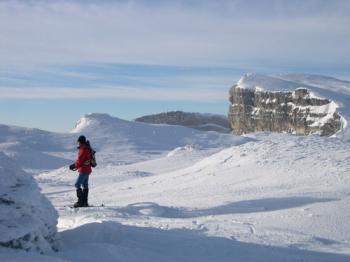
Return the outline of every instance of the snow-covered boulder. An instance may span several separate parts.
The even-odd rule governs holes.
[[[17,164],[4,154],[0,152],[0,246],[9,248],[22,249],[28,251],[36,251],[42,253],[46,253],[56,249],[57,245],[56,239],[57,229],[56,227],[58,215],[56,211],[49,201],[42,195],[38,186],[33,177],[19,168]]]
[[[341,116],[337,111],[338,105],[327,97],[322,99],[313,93],[314,86],[301,84],[299,82],[289,81],[276,77],[251,74],[247,74],[240,79],[237,84],[232,87],[230,91],[230,100],[229,119],[234,133],[239,134],[249,133],[259,131],[287,132],[306,135],[311,134],[319,134],[325,136],[329,136],[335,134],[343,128],[344,122]]]

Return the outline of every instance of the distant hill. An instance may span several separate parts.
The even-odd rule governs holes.
[[[148,123],[159,124],[178,125],[192,128],[205,131],[214,131],[224,133],[230,133],[231,129],[227,116],[222,115],[210,114],[196,113],[192,113],[180,111],[169,111],[171,112],[166,112],[152,115],[148,115],[135,119],[135,121]]]

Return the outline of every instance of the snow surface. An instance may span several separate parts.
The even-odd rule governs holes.
[[[41,174],[37,178],[45,193],[59,211],[60,216],[58,225],[63,244],[56,257],[70,261],[93,261],[100,258],[104,261],[307,261],[350,261],[350,227],[348,223],[350,215],[350,162],[349,145],[336,138],[324,138],[315,136],[303,137],[284,134],[268,134],[262,133],[248,138],[244,144],[230,147],[213,154],[201,152],[191,147],[177,148],[164,157],[132,164],[100,167],[91,175],[91,191],[90,202],[97,206],[103,203],[106,207],[73,210],[64,206],[75,201],[71,186],[76,177],[65,168]]]
[[[37,129],[19,127],[3,125],[0,125],[0,151],[4,153],[17,163],[26,171],[32,173],[37,173],[41,171],[50,170],[69,164],[71,161],[70,159],[74,156],[73,151],[75,146],[72,142],[73,137],[69,134],[63,134],[53,133]]]
[[[83,134],[92,140],[93,146],[98,152],[98,156],[104,164],[113,164],[117,162],[121,164],[132,163],[153,158],[157,156],[165,155],[170,151],[177,147],[182,147],[188,145],[193,145],[200,149],[206,149],[210,148],[215,149],[222,148],[241,143],[246,140],[240,137],[235,137],[230,134],[222,134],[215,132],[205,132],[181,126],[166,125],[127,121],[104,114],[88,114],[81,118],[72,132],[76,136]]]

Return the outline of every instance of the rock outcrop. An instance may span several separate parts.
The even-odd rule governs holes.
[[[230,90],[230,100],[229,117],[231,126],[235,134],[243,134],[260,131],[282,132],[286,132],[305,135],[312,134],[319,134],[322,136],[329,136],[334,134],[342,128],[341,116],[336,111],[337,105],[332,101],[314,96],[310,92],[308,88],[304,87],[297,88],[290,82],[285,82],[279,79],[273,82],[272,78],[250,75],[246,75],[235,85]],[[258,86],[259,78],[263,80],[264,87]],[[280,83],[282,91],[275,91]],[[273,86],[273,90],[268,90],[269,83]],[[287,85],[288,89],[295,88],[291,91],[285,90]],[[249,85],[250,80],[254,85]]]
[[[173,111],[157,114],[145,116],[135,119],[135,121],[149,123],[158,124],[179,125],[192,128],[199,130],[206,131],[214,131],[224,133],[229,133],[231,130],[229,121],[227,117],[223,115],[208,114],[196,113],[191,113],[180,111]]]
[[[16,163],[4,154],[0,152],[0,243],[0,247],[19,249],[30,251],[36,251],[40,253],[47,253],[57,249],[56,235],[57,231],[56,227],[58,215],[56,211],[49,201],[40,193],[40,189],[31,175],[21,170]]]

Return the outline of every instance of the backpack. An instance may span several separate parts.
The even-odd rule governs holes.
[[[90,163],[91,167],[95,168],[97,165],[96,156],[95,158],[96,151],[94,151],[91,147],[91,156]]]
[[[90,144],[89,140],[87,140],[86,143],[88,147],[89,149],[90,147],[91,153],[91,159],[89,161],[90,166],[94,168],[98,165],[97,164],[96,157],[95,158],[96,151],[94,150],[93,149]]]

